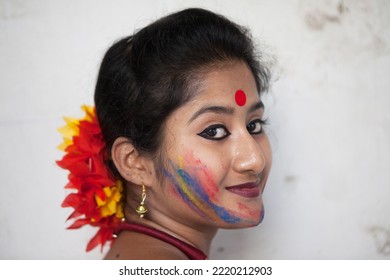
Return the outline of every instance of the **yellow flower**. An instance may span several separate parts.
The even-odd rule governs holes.
[[[103,200],[95,194],[95,199],[97,204],[100,209],[101,215],[103,217],[111,216],[111,215],[115,214],[117,218],[124,218],[122,202],[123,186],[122,181],[118,180],[117,182],[116,180],[115,185],[114,185],[110,187],[104,187],[103,190],[106,196],[105,200]]]
[[[94,111],[94,107],[92,106],[83,105],[81,108],[85,113],[85,114],[84,118],[80,119],[75,118],[65,117],[64,118],[66,125],[58,129],[58,130],[63,137],[63,143],[60,144],[57,148],[63,151],[69,146],[73,144],[73,137],[79,135],[79,125],[80,121],[86,121],[91,122],[93,121],[93,117],[95,113]]]
[[[89,121],[87,122],[92,122],[93,120],[94,114],[95,116],[95,111],[94,106],[82,105],[84,106],[81,106],[82,109],[86,114],[83,119],[84,120]]]

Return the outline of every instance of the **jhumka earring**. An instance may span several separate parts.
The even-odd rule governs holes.
[[[142,184],[142,188],[141,201],[139,206],[135,209],[138,214],[142,220],[145,214],[148,210],[144,205],[144,204],[146,197],[146,189],[143,183]]]

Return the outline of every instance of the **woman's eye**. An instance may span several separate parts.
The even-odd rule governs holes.
[[[252,121],[247,125],[247,129],[249,133],[254,134],[261,134],[263,130],[263,125],[265,122],[265,121],[258,119],[253,121]]]
[[[222,125],[212,125],[204,130],[200,133],[198,135],[204,138],[211,140],[221,140],[225,138],[230,135],[230,132]]]

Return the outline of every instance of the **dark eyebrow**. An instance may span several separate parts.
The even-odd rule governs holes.
[[[234,113],[234,108],[230,107],[216,106],[206,106],[204,107],[203,107],[194,113],[193,115],[188,122],[188,124],[195,120],[199,115],[206,113],[211,112],[219,114],[226,114],[230,115]]]
[[[249,112],[251,112],[255,111],[259,109],[263,109],[264,107],[264,105],[262,101],[260,99],[258,102],[254,104],[249,108]]]
[[[195,120],[199,115],[210,112],[220,114],[225,114],[230,115],[234,113],[235,109],[231,107],[215,106],[205,106],[200,109],[194,113],[192,117],[189,119],[188,124]],[[250,113],[259,109],[263,109],[264,108],[264,104],[260,101],[251,106],[249,109]]]

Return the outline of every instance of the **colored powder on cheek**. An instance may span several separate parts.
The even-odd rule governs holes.
[[[245,213],[246,214],[246,218],[250,219],[253,218],[255,219],[258,218],[262,211],[250,209],[247,205],[240,203],[238,205],[239,210]]]
[[[197,200],[190,191],[186,185],[186,184],[181,176],[179,176],[176,172],[176,176],[166,170],[164,170],[165,175],[170,179],[174,186],[176,192],[182,200],[200,215],[204,217],[205,217],[205,215],[202,210],[201,212],[200,209],[204,208],[200,205],[196,205],[195,201],[197,201]]]
[[[176,188],[176,190],[183,201],[189,205],[193,209],[203,217],[216,221],[219,219],[221,219],[228,223],[235,223],[240,222],[241,219],[228,211],[228,210],[211,202],[208,194],[203,187],[200,181],[195,177],[193,177],[188,173],[181,167],[176,165],[172,162],[171,163],[174,170],[176,170],[175,175],[166,170],[164,172],[166,176],[170,179]]]
[[[237,105],[240,106],[244,106],[246,103],[246,96],[245,92],[241,90],[237,90],[235,94],[235,100]]]
[[[198,159],[194,156],[192,152],[188,152],[184,157],[186,164],[194,167],[199,178],[200,184],[203,187],[210,197],[215,198],[216,195],[218,191],[218,187],[215,183],[213,177],[206,166]],[[183,167],[183,165],[180,166]]]
[[[213,220],[220,218],[226,222],[231,223],[235,223],[241,220],[237,217],[236,217],[230,213],[225,209],[211,202],[208,194],[205,190],[202,185],[197,179],[192,177],[183,169],[179,169],[178,172],[181,178],[186,184],[187,190],[186,195],[191,194],[190,200],[192,204],[204,213]],[[196,200],[192,199],[197,196]]]
[[[203,175],[200,179],[202,185],[210,198],[212,198],[216,203],[218,199],[218,197],[217,199],[218,187],[215,183],[212,176],[211,175],[207,170],[202,170],[202,175]]]

